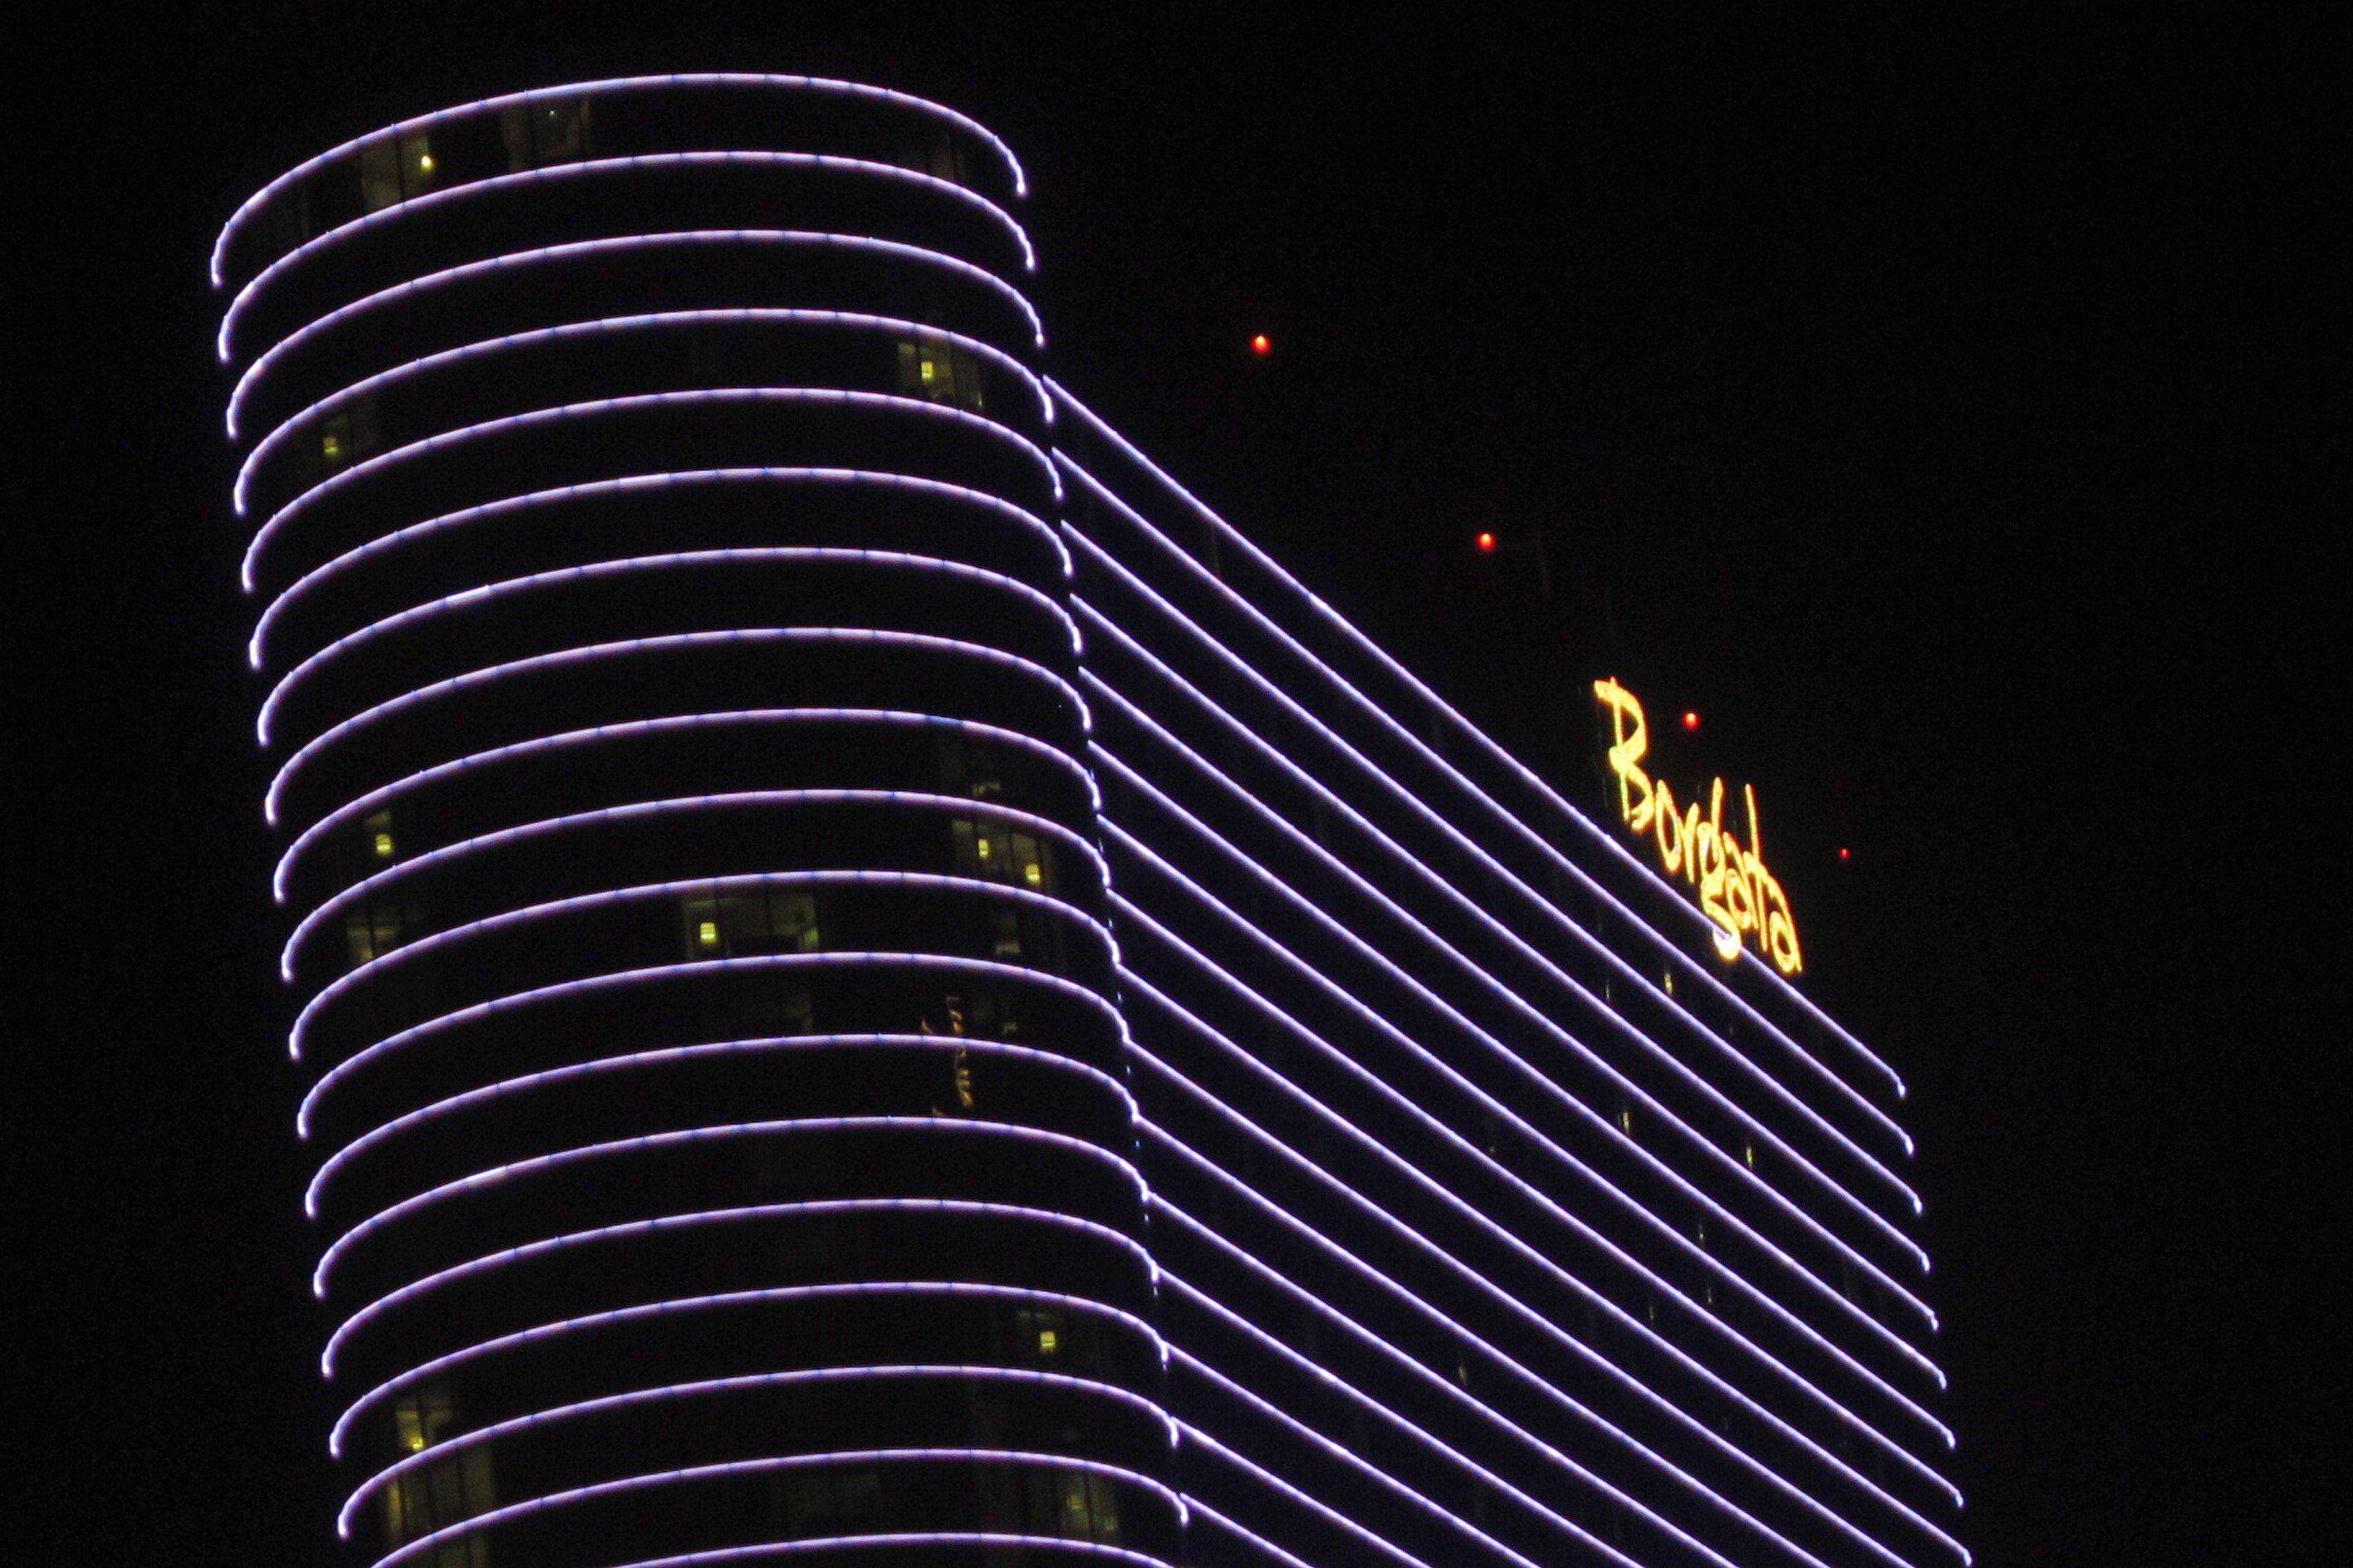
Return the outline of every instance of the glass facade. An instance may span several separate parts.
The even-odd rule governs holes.
[[[261,705],[305,1143],[352,1563],[624,1565],[804,1557],[913,1563],[1962,1563],[1894,1073],[1761,964],[1710,958],[1705,919],[1046,377],[1014,156],[973,121],[901,94],[798,78],[676,77],[582,84],[429,114],[322,154],[245,204],[215,254]]]

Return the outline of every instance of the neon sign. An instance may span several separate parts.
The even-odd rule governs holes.
[[[1606,755],[1617,780],[1622,820],[1632,836],[1653,837],[1661,866],[1670,878],[1679,876],[1696,890],[1701,910],[1717,929],[1712,933],[1716,954],[1728,963],[1738,959],[1746,936],[1754,932],[1758,949],[1784,974],[1794,975],[1803,969],[1799,942],[1786,893],[1764,865],[1754,787],[1742,788],[1746,814],[1746,844],[1724,827],[1725,783],[1720,776],[1712,782],[1704,812],[1697,800],[1680,809],[1667,782],[1654,779],[1640,765],[1649,748],[1642,704],[1613,679],[1595,681],[1592,691],[1610,714],[1611,743]]]

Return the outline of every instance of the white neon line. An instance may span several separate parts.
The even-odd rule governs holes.
[[[1073,617],[1053,597],[1015,576],[941,558],[901,552],[827,546],[760,546],[725,548],[627,557],[559,567],[467,588],[385,616],[343,636],[302,658],[278,679],[263,700],[257,720],[257,739],[266,747],[275,714],[295,685],[322,665],[380,637],[446,613],[550,585],[611,577],[636,572],[749,563],[821,562],[852,563],[945,575],[1008,591],[1047,613],[1076,643]]]
[[[1626,868],[1663,886],[1658,876],[1399,663],[1062,387],[1050,377],[1049,384],[1062,402],[1314,613],[1377,662],[1497,762],[1504,765]],[[1563,854],[1269,618],[1245,597],[1199,565],[1116,497],[1110,498],[1168,553],[1288,647],[1349,698],[1552,862],[1648,933],[1652,928]],[[1895,1132],[1911,1153],[1912,1141],[1882,1111],[1682,950],[1663,942],[1661,946],[1696,980],[1757,1023],[1778,1044],[1842,1089]],[[1751,953],[1751,965],[1842,1040],[1861,1059],[1885,1076],[1898,1100],[1905,1094],[1902,1079],[1889,1065]],[[1679,895],[1667,901],[1705,930],[1713,923]]]
[[[1871,1441],[1947,1493],[1958,1507],[1962,1498],[1953,1484],[1790,1367],[1711,1313],[1704,1311],[1673,1284],[1654,1273],[1576,1215],[1505,1167],[1377,1074],[1234,976],[1121,894],[1111,895],[1118,919],[1134,923],[1259,1013],[1273,1019],[1356,1082],[1427,1130],[1491,1179],[1504,1184],[1683,1310],[1689,1321],[1731,1344],[1822,1408],[1825,1414]],[[1866,1489],[1908,1512],[1902,1503],[1765,1406],[1461,1197],[1432,1182],[1430,1189],[1472,1223],[1564,1287],[1581,1302],[1600,1310],[1738,1405],[1764,1419]],[[1208,1034],[1208,1026],[1124,966],[1120,978]],[[1577,1352],[1583,1349],[1505,1291],[1495,1297]],[[1339,1123],[1376,1150],[1382,1147],[1340,1118]],[[1604,1360],[1612,1376],[1627,1375]],[[1483,1289],[1495,1290],[1472,1271]]]
[[[406,1456],[367,1479],[347,1499],[337,1514],[337,1536],[348,1540],[354,1518],[367,1498],[384,1485],[412,1471],[442,1461],[455,1451],[556,1422],[644,1404],[750,1390],[850,1382],[889,1382],[948,1378],[1028,1384],[1102,1396],[1154,1416],[1175,1437],[1174,1422],[1155,1402],[1119,1385],[1065,1373],[979,1363],[934,1363],[832,1367],[769,1372],[638,1389],[540,1410],[479,1427]],[[1172,1502],[1178,1494],[1156,1482],[1151,1484]]]
[[[1925,1264],[1926,1257],[1915,1243],[1649,1036],[1593,995],[1587,987],[1340,798],[1331,788],[1200,690],[1113,621],[1080,599],[1072,602],[1113,639],[1198,708],[1364,833],[1423,885],[1518,952],[1671,1071],[1727,1110],[1747,1130],[1861,1211]],[[1421,926],[1334,855],[1112,688],[1098,671],[1086,668],[1082,676],[1094,690],[1107,695],[1160,743],[1180,753],[1232,796],[1403,919],[1409,930]],[[1686,1018],[1718,1055],[1856,1158],[1920,1212],[1920,1199],[1909,1184],[1782,1083],[1694,1019]],[[1520,1010],[1529,1009],[1526,1000],[1464,957],[1475,978]],[[1651,1107],[1663,1119],[1670,1115],[1661,1107]]]
[[[404,791],[438,782],[472,768],[488,766],[516,757],[611,740],[736,725],[812,723],[870,724],[889,728],[953,730],[973,737],[1012,746],[1062,767],[1085,785],[1094,799],[1092,776],[1063,750],[1021,732],[983,722],[904,710],[837,708],[785,708],[682,714],[597,726],[533,738],[440,763],[369,791],[324,816],[294,837],[277,863],[272,875],[273,901],[284,903],[292,863],[322,837]]]
[[[914,1448],[845,1450],[698,1465],[586,1485],[498,1507],[416,1538],[377,1560],[372,1568],[391,1568],[456,1540],[519,1518],[618,1493],[739,1475],[764,1474],[830,1464],[987,1460],[1014,1465],[1053,1466],[1119,1479],[1160,1495],[1175,1508],[1178,1495],[1162,1482],[1136,1471],[1096,1460],[1030,1451],[975,1448],[918,1447]],[[1008,1532],[904,1531],[889,1538],[854,1537],[849,1540],[893,1539],[899,1542],[1067,1540],[1061,1537],[1035,1538]],[[1123,1560],[1174,1568],[1165,1561],[1119,1548],[1108,1548]],[[695,1553],[671,1562],[708,1560],[708,1553]]]
[[[868,250],[939,267],[976,279],[1013,303],[1029,322],[1035,349],[1047,346],[1040,317],[1031,301],[998,276],[961,258],[925,247],[878,237],[818,231],[766,229],[678,230],[674,231],[567,242],[458,265],[382,289],[306,323],[260,354],[239,374],[227,403],[227,432],[233,439],[238,436],[242,410],[252,388],[280,358],[317,334],[384,304],[464,279],[577,257],[667,246],[779,244]]]
[[[1713,1558],[1714,1549],[1688,1537],[1683,1529],[1558,1448],[1401,1350],[1155,1192],[1152,1205],[1238,1260],[1244,1268],[1370,1344],[1417,1377],[1546,1457],[1556,1468],[1608,1495]],[[1543,1383],[1470,1329],[1234,1175],[1166,1130],[1147,1121],[1143,1126],[1157,1142],[1274,1217],[1283,1230],[1295,1233],[1312,1247],[1336,1258],[1356,1275],[1483,1354],[1508,1366],[1523,1380]],[[1815,1556],[1572,1397],[1545,1384],[1548,1395],[1626,1451],[1750,1531],[1819,1568],[1829,1568]],[[1365,1213],[1380,1215],[1371,1201],[1139,1047],[1136,1058],[1193,1099],[1216,1109],[1221,1116]],[[1911,1567],[1881,1546],[1878,1552],[1899,1568]],[[1845,1528],[1866,1545],[1879,1546],[1849,1525]],[[1388,1227],[1403,1233],[1411,1229],[1390,1218]]]
[[[1022,1061],[1093,1079],[1121,1101],[1132,1123],[1137,1119],[1134,1098],[1120,1079],[1077,1058],[1026,1046],[953,1036],[869,1032],[750,1037],[628,1053],[528,1073],[451,1095],[385,1122],[346,1143],[322,1164],[306,1188],[303,1202],[306,1217],[318,1218],[319,1201],[329,1181],[344,1164],[379,1144],[437,1118],[554,1083],[705,1058],[821,1050],[862,1046],[938,1053],[956,1052]]]
[[[255,589],[260,555],[277,533],[318,502],[389,465],[405,462],[491,435],[611,413],[686,405],[764,402],[828,404],[907,414],[981,432],[1036,460],[1059,498],[1060,475],[1043,451],[1026,437],[1006,426],[955,407],[897,395],[830,388],[753,387],[696,389],[589,400],[509,415],[427,437],[362,459],[301,492],[264,521],[249,541],[241,563],[240,581],[248,593]]]
[[[313,1084],[298,1107],[297,1135],[307,1141],[314,1106],[326,1091],[363,1066],[416,1040],[499,1013],[559,997],[645,983],[664,978],[757,968],[901,966],[948,970],[1036,984],[1097,1008],[1118,1029],[1124,1029],[1114,1005],[1092,990],[1050,972],[982,959],[915,952],[864,951],[757,955],[684,962],[602,973],[539,986],[467,1005],[400,1030],[337,1062]]]
[[[933,635],[837,627],[752,627],[656,636],[567,648],[485,667],[426,685],[374,705],[319,732],[289,756],[272,779],[265,795],[265,818],[275,826],[283,793],[297,768],[359,728],[456,691],[470,689],[518,674],[593,659],[724,644],[786,643],[799,642],[878,645],[949,654],[1019,671],[1069,698],[1085,730],[1086,705],[1077,690],[1058,673],[1035,661],[979,644]]]
[[[1197,1517],[1206,1520],[1215,1527],[1232,1532],[1253,1547],[1277,1559],[1290,1568],[1317,1568],[1297,1555],[1255,1533],[1188,1494],[1184,1499],[1187,1519]]]
[[[1106,833],[1191,894],[1204,908],[1225,919],[1255,945],[1433,1073],[1492,1116],[1512,1127],[1590,1187],[1615,1199],[1623,1213],[1669,1246],[1684,1261],[1715,1277],[1884,1395],[1952,1446],[1951,1430],[1903,1392],[1754,1283],[1694,1243],[1592,1167],[1419,1043],[1359,998],[1234,915],[1230,909],[1114,823],[1105,821]],[[1647,1278],[1660,1278],[1645,1268]]]
[[[1403,1551],[1355,1519],[1334,1509],[1220,1441],[1205,1429],[1179,1420],[1179,1428],[1187,1441],[1220,1459],[1283,1497],[1306,1508],[1318,1517],[1362,1541],[1407,1568],[1430,1568],[1421,1560]],[[1171,1347],[1172,1357],[1182,1353]]]
[[[987,128],[957,110],[915,95],[833,79],[765,73],[678,73],[604,79],[488,98],[406,119],[345,142],[311,157],[268,183],[240,205],[225,224],[214,245],[208,274],[215,289],[223,286],[223,264],[237,230],[278,193],[367,143],[432,127],[457,118],[554,99],[579,98],[613,91],[663,87],[763,87],[875,99],[944,120],[986,142],[1005,162],[1018,197],[1027,197],[1026,178],[1010,147]]]
[[[713,875],[604,889],[523,906],[441,930],[384,952],[353,967],[314,993],[301,1008],[289,1033],[289,1059],[303,1061],[305,1039],[315,1016],[340,996],[409,959],[488,932],[532,923],[544,917],[638,900],[659,900],[684,894],[716,894],[731,890],[786,887],[881,887],[911,888],[999,899],[1080,923],[1103,942],[1108,957],[1113,941],[1104,921],[1059,897],[979,877],[881,869],[811,869]]]
[[[1099,743],[1090,750],[1214,848],[1300,908],[1313,921],[1338,937],[1482,1043],[1541,1093],[1601,1134],[1605,1143],[1630,1152],[1640,1163],[1662,1174],[1764,1251],[1808,1279],[1837,1307],[1935,1373],[1926,1357],[1742,1220],[1731,1215],[1630,1137],[1616,1122],[1584,1105],[1508,1046],[1475,1024],[1358,935],[1226,840]],[[1617,1088],[1718,1166],[1881,1283],[1934,1324],[1927,1306],[1830,1229],[1622,1075],[1578,1039],[1433,932],[1283,819],[1268,810],[1163,731],[1162,738],[1288,833],[1314,858],[1381,905],[1430,950],[1451,957],[1459,969],[1605,1076]],[[1792,1150],[1789,1157],[1895,1242],[1926,1262],[1924,1251]],[[1160,728],[1091,672],[1082,672],[1088,683],[1156,732]],[[1685,1068],[1684,1073],[1736,1117],[1738,1110]],[[1616,1017],[1579,987],[1576,994],[1603,1017]],[[1622,1025],[1640,1043],[1650,1044],[1631,1025]]]
[[[1109,870],[1093,844],[1077,831],[1050,818],[1028,811],[926,792],[840,788],[810,788],[736,792],[633,803],[544,819],[489,832],[410,857],[345,887],[301,918],[281,949],[280,970],[282,980],[292,983],[296,952],[322,923],[349,905],[417,872],[476,852],[593,824],[604,824],[672,813],[754,805],[871,804],[924,810],[948,811],[1025,827],[1053,837],[1087,858],[1103,879]]]
[[[248,664],[257,671],[263,667],[263,642],[271,626],[290,604],[317,583],[361,561],[422,537],[487,519],[518,513],[571,500],[706,484],[747,483],[794,483],[867,485],[979,504],[1038,533],[1055,551],[1066,582],[1072,574],[1071,562],[1059,531],[1023,509],[981,490],[918,477],[875,470],[797,467],[753,467],[648,474],[543,489],[464,509],[410,524],[351,549],[305,574],[275,597],[260,616],[248,646]]]
[[[1010,1549],[1024,1555],[1015,1561],[1026,1561],[1029,1551],[1049,1551],[1155,1568],[1178,1568],[1175,1563],[1123,1547],[1060,1536],[985,1531],[929,1531],[800,1539],[712,1549],[623,1563],[616,1568],[710,1568],[713,1565],[815,1552],[835,1553],[858,1549],[888,1549],[942,1545]]]
[[[1122,970],[1123,990],[1150,1001],[1236,1066],[1473,1226],[1566,1284],[1581,1304],[1603,1308],[1616,1321],[1653,1342],[1722,1393],[1797,1439],[1842,1474],[1967,1557],[1967,1552],[1911,1509],[1792,1429],[1557,1266],[1415,1164],[1262,1062],[1132,971]],[[1563,1330],[1546,1316],[1371,1201],[1364,1193],[1214,1098],[1218,1116],[1255,1134],[1389,1234],[1435,1261],[1553,1343],[1716,1454],[1727,1458],[1819,1519],[1897,1565],[1905,1562],[1849,1521],[1611,1360]],[[1475,1342],[1486,1356],[1544,1398],[1584,1420],[1595,1422],[1644,1456],[1656,1458],[1649,1449],[1477,1333],[1413,1295],[1408,1297],[1424,1311]],[[1138,1045],[1134,1058],[1194,1087]],[[1333,1049],[1286,1017],[1282,1021],[1324,1055]],[[1261,1205],[1271,1202],[1218,1166],[1220,1179],[1241,1185]],[[1336,1253],[1343,1250],[1317,1231],[1317,1244]],[[1459,1136],[1447,1140],[1467,1150]]]
[[[533,1344],[570,1333],[650,1318],[667,1318],[680,1313],[755,1304],[810,1301],[864,1296],[971,1298],[1036,1302],[1105,1317],[1136,1331],[1158,1351],[1164,1342],[1151,1323],[1126,1310],[1088,1298],[1031,1288],[963,1281],[860,1281],[856,1282],[767,1288],[651,1301],[559,1321],[504,1334],[434,1358],[395,1375],[356,1397],[336,1420],[329,1434],[329,1455],[340,1460],[352,1426],[367,1408],[392,1393],[462,1363],[522,1345]]]
[[[1053,405],[1036,373],[993,345],[952,330],[898,318],[849,310],[775,307],[731,307],[638,313],[526,330],[434,353],[368,376],[316,401],[286,418],[254,445],[241,463],[231,490],[237,514],[244,516],[251,483],[260,466],[309,422],[348,402],[448,364],[511,349],[679,325],[797,323],[849,326],[943,342],[968,351],[1026,382],[1039,400],[1042,423],[1053,424]]]
[[[1023,227],[1003,208],[971,189],[924,173],[854,157],[805,153],[732,150],[652,153],[580,161],[496,175],[425,193],[345,222],[311,238],[270,262],[241,287],[227,307],[216,339],[216,354],[224,364],[232,359],[231,341],[238,320],[259,292],[283,274],[326,248],[417,212],[438,208],[458,200],[536,184],[639,169],[702,168],[732,165],[800,168],[848,173],[921,187],[944,195],[992,220],[1014,241],[1028,273],[1036,271],[1036,254]]]
[[[820,1199],[679,1214],[596,1227],[525,1243],[445,1268],[378,1298],[350,1316],[332,1333],[322,1355],[322,1373],[332,1379],[335,1356],[351,1335],[379,1315],[454,1279],[480,1274],[554,1251],[629,1237],[665,1233],[691,1226],[741,1223],[795,1215],[871,1213],[927,1213],[1019,1220],[1077,1231],[1130,1253],[1147,1273],[1155,1271],[1149,1251],[1132,1237],[1092,1220],[1027,1205],[940,1198]]]

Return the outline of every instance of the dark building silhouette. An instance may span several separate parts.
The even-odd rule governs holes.
[[[240,207],[216,252],[269,784],[311,1184],[350,1563],[576,1568],[781,1559],[876,1563],[1938,1564],[1966,1562],[1948,1481],[1894,1074],[1752,953],[1719,963],[1704,916],[1045,377],[1013,154],[972,121],[899,93],[797,78],[682,77],[575,85],[434,113],[322,153]]]

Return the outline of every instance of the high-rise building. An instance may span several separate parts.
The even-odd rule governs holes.
[[[690,1562],[1917,1565],[1962,1563],[1894,1073],[1805,999],[1748,812],[1672,808],[1642,781],[1632,699],[1606,685],[1630,814],[1705,888],[1704,908],[1498,748],[1046,375],[1014,154],[968,118],[896,92],[801,78],[696,76],[582,83],[427,114],[322,153],[240,206],[215,252],[269,784],[314,1217],[349,1563],[604,1568]]]

